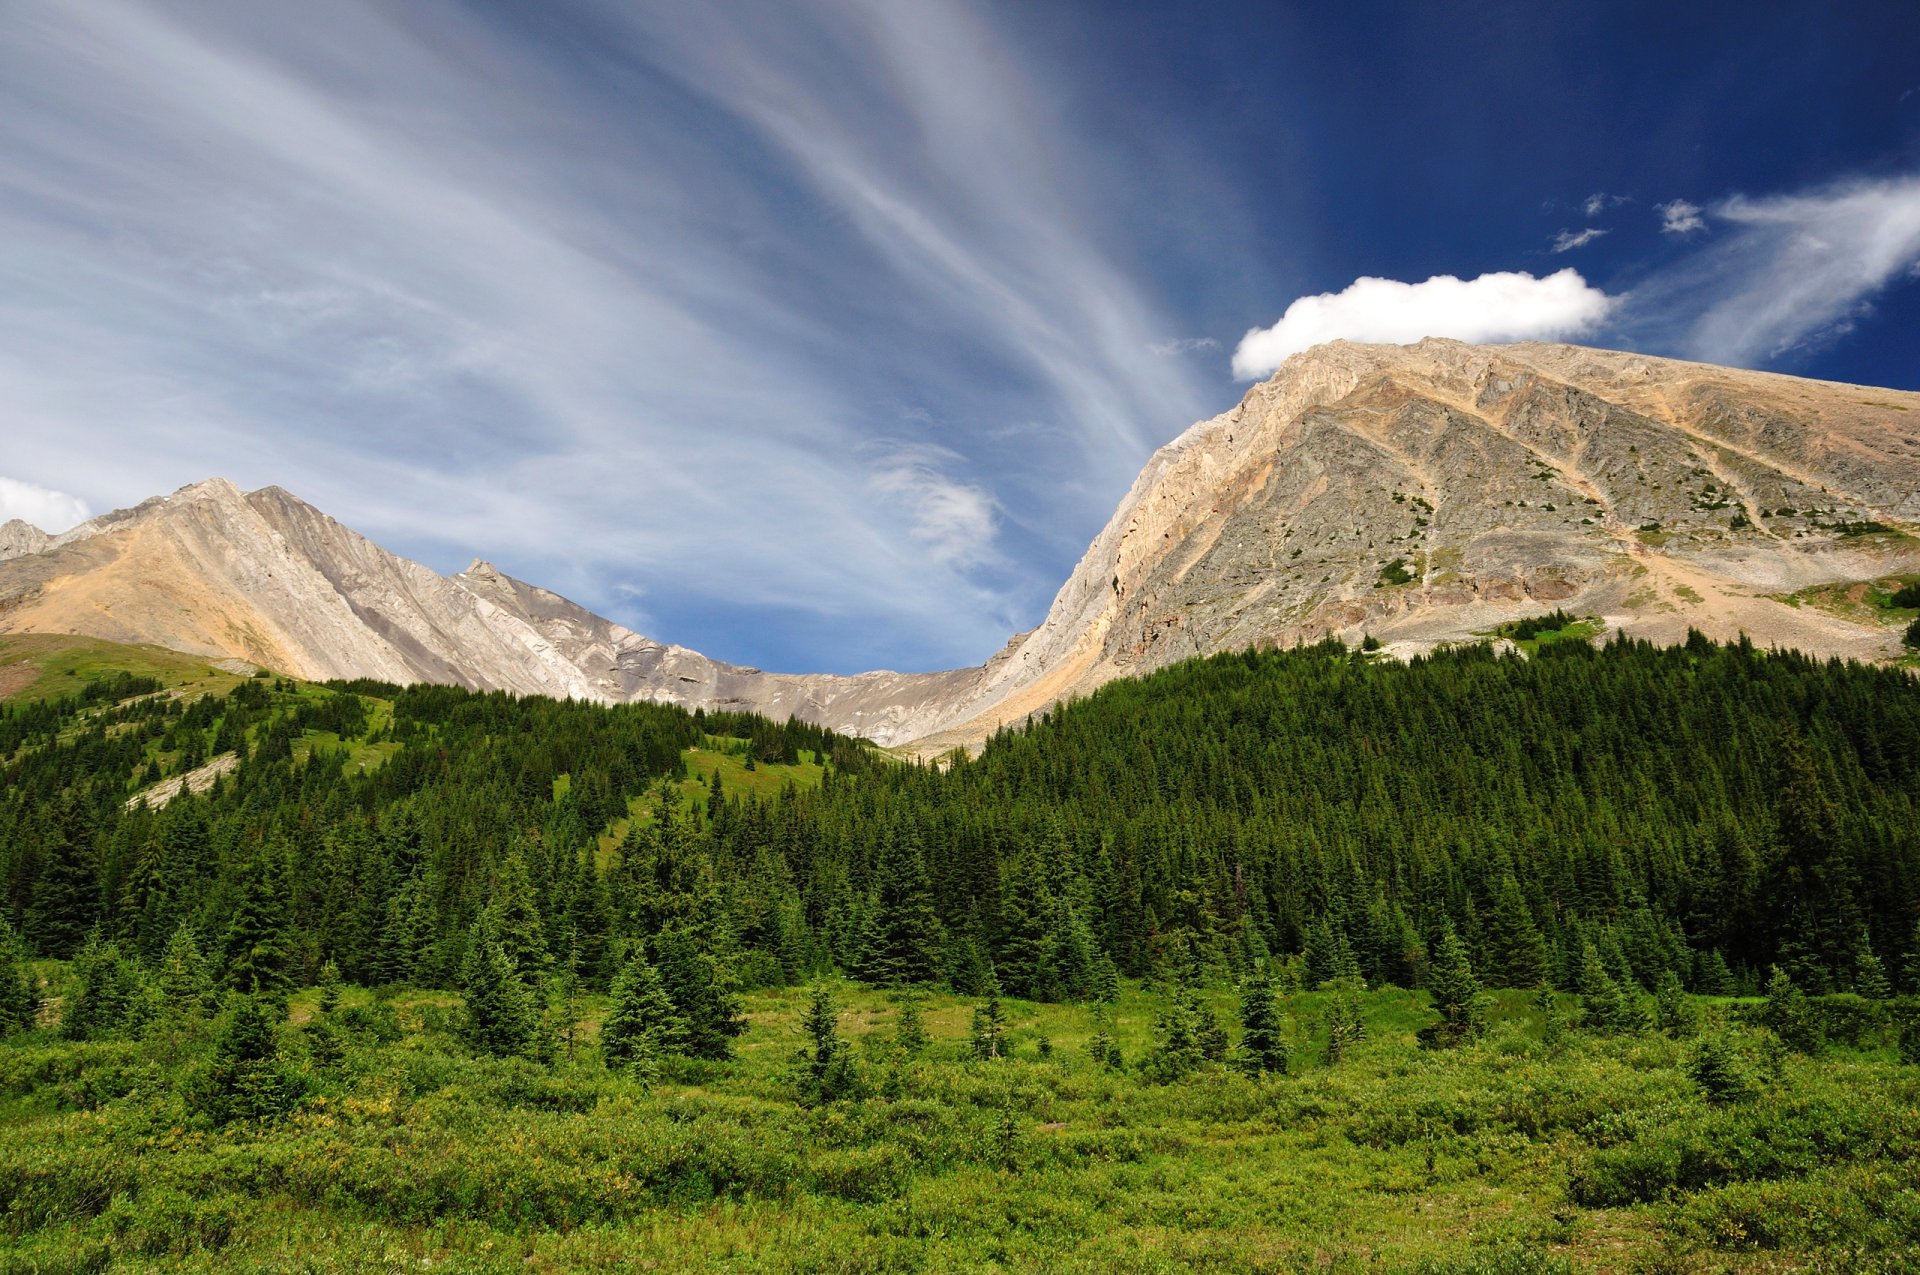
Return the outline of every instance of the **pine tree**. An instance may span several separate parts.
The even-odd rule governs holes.
[[[1690,1037],[1698,1031],[1698,1014],[1693,1004],[1686,995],[1679,978],[1670,970],[1662,970],[1655,991],[1656,1026],[1663,1032],[1676,1038]]]
[[[1324,1013],[1328,1038],[1327,1059],[1329,1066],[1342,1062],[1350,1048],[1367,1037],[1361,999],[1364,982],[1357,977],[1335,979],[1330,985]]]
[[[536,1049],[539,1032],[539,1006],[504,947],[486,933],[485,926],[477,926],[461,966],[460,980],[465,1006],[460,1035],[478,1052],[499,1056],[528,1055]]]
[[[138,967],[113,943],[99,941],[96,935],[76,954],[72,969],[73,983],[64,999],[61,1026],[62,1034],[71,1039],[92,1039],[139,1030],[147,1004]]]
[[[1765,992],[1766,1000],[1761,1012],[1761,1022],[1787,1047],[1798,1052],[1812,1054],[1819,1052],[1824,1043],[1824,1032],[1817,1013],[1789,974],[1779,966],[1773,966]]]
[[[590,848],[577,859],[567,918],[576,973],[583,986],[598,993],[609,987],[608,941],[611,928],[610,909],[605,883],[594,865]]]
[[[668,996],[657,971],[637,949],[613,980],[613,1005],[601,1028],[601,1050],[609,1067],[639,1072],[649,1072],[664,1055],[686,1053],[688,1038],[687,1023]]]
[[[1881,1000],[1889,999],[1894,995],[1884,965],[1870,947],[1863,945],[1856,959],[1853,987],[1857,994],[1868,999]]]
[[[1503,877],[1495,893],[1494,904],[1485,937],[1490,979],[1497,986],[1529,990],[1546,985],[1552,967],[1548,946],[1529,910],[1515,878],[1509,875]]]
[[[1173,983],[1167,1003],[1155,1020],[1153,1044],[1141,1062],[1141,1070],[1149,1079],[1159,1083],[1173,1083],[1191,1074],[1204,1062],[1202,1043],[1202,1011],[1196,992],[1185,979]]]
[[[99,916],[99,883],[98,868],[84,814],[74,798],[63,798],[50,821],[41,849],[40,870],[33,884],[32,901],[25,920],[28,936],[43,955],[63,959],[71,956],[80,948]]]
[[[1251,1074],[1286,1073],[1289,1063],[1289,1052],[1282,1028],[1279,1009],[1271,976],[1264,968],[1256,968],[1242,983],[1240,1014],[1242,1030],[1238,1065]]]
[[[1920,996],[1920,920],[1916,920],[1909,941],[1904,973],[1905,977],[1905,989],[1909,995]]]
[[[1435,1007],[1441,1015],[1441,1021],[1419,1033],[1422,1043],[1435,1047],[1450,1047],[1466,1043],[1479,1034],[1482,1021],[1480,984],[1472,968],[1466,946],[1451,924],[1446,923],[1435,945],[1426,983]]]
[[[1723,997],[1737,994],[1738,987],[1724,956],[1718,948],[1713,948],[1701,955],[1697,963],[1696,988],[1698,994],[1705,996]]]
[[[1019,997],[1032,997],[1035,977],[1048,933],[1051,899],[1042,876],[1029,853],[1023,853],[1013,864],[1001,889],[998,938],[992,958],[993,967],[1006,992]]]
[[[897,831],[884,839],[866,917],[867,925],[855,973],[862,981],[872,986],[891,987],[929,982],[940,976],[940,927],[918,839],[909,834]]]
[[[920,1002],[915,996],[904,996],[899,1000],[895,1028],[895,1043],[897,1049],[902,1058],[911,1059],[918,1057],[928,1046],[929,1038],[924,1025]]]
[[[1122,1072],[1125,1066],[1124,1056],[1113,1035],[1111,1012],[1104,1003],[1099,1003],[1093,1011],[1094,1033],[1090,1038],[1087,1047],[1090,1058],[1103,1070],[1113,1072]]]

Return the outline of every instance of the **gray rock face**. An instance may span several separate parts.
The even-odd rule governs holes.
[[[0,525],[0,561],[40,552],[49,546],[52,538],[38,528],[20,519],[12,519]]]
[[[74,632],[241,659],[302,677],[368,676],[619,702],[643,700],[798,717],[925,753],[972,743],[1063,698],[1200,653],[1371,633],[1404,655],[1558,606],[1657,641],[1677,641],[1687,629],[1872,660],[1897,654],[1897,631],[1770,598],[1811,585],[1920,570],[1920,396],[1558,345],[1473,346],[1432,339],[1407,347],[1328,344],[1294,357],[1226,414],[1195,425],[1153,457],[1037,626],[982,667],[930,674],[786,675],[733,666],[647,638],[479,561],[451,578],[391,554],[276,487],[247,494],[217,478],[97,519],[51,539],[18,522],[0,530],[0,631]]]

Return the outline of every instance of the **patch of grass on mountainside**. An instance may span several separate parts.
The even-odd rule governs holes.
[[[190,1104],[222,1025],[191,1014],[141,1036],[72,1043],[45,1026],[0,1047],[0,1199],[10,1231],[1,1270],[140,1269],[257,1271],[306,1253],[313,1269],[887,1271],[1397,1272],[1906,1271],[1920,1258],[1920,1070],[1898,1064],[1886,1033],[1802,1057],[1751,1024],[1751,1002],[1694,999],[1704,1033],[1595,1035],[1546,1023],[1575,1016],[1574,998],[1499,992],[1483,1039],[1454,1050],[1421,1049],[1414,1034],[1434,1019],[1425,993],[1386,988],[1363,996],[1364,1037],[1331,1063],[1324,1024],[1334,992],[1283,995],[1291,1074],[1254,1078],[1217,1063],[1167,1084],[1139,1072],[1168,999],[1160,990],[1128,983],[1106,1015],[1125,1065],[1114,1071],[1091,1058],[1095,1008],[1007,1001],[1006,1057],[973,1062],[967,1036],[977,998],[917,993],[928,1044],[914,1057],[900,1051],[896,995],[832,983],[861,1096],[810,1107],[800,1102],[795,1063],[808,996],[800,987],[749,992],[734,1062],[667,1061],[651,1085],[603,1067],[596,1044],[606,998],[556,1002],[547,1063],[476,1057],[458,1040],[459,998],[445,992],[351,989],[329,1015],[303,990],[277,1029],[280,1057],[303,1093],[288,1115],[215,1127]],[[1714,1098],[1696,1078],[1706,1039],[1741,1082],[1737,1098]],[[345,1040],[339,1063],[316,1062],[310,1043],[323,1017]],[[1230,1023],[1237,999],[1218,987],[1203,999]]]
[[[1531,655],[1543,646],[1565,641],[1590,642],[1604,631],[1604,623],[1596,617],[1575,617],[1563,611],[1557,610],[1545,616],[1530,617],[1504,623],[1484,635],[1510,639],[1521,650]]]
[[[1920,615],[1920,598],[1910,591],[1920,586],[1920,575],[1906,574],[1820,585],[1772,597],[1793,607],[1810,607],[1858,624],[1882,626],[1904,626]]]
[[[14,634],[0,637],[0,700],[46,700],[74,695],[94,683],[123,673],[159,680],[168,691],[190,694],[224,694],[244,679],[241,675],[214,668],[204,657],[192,656],[155,646],[116,643],[88,637],[50,634]]]
[[[811,750],[800,749],[798,763],[792,765],[755,760],[752,769],[748,768],[748,739],[709,735],[703,745],[682,750],[683,778],[666,785],[686,810],[706,807],[717,774],[723,794],[771,798],[791,783],[798,791],[818,788],[825,772],[824,760]],[[628,800],[629,819],[614,821],[602,838],[602,850],[608,850],[622,841],[634,821],[648,822],[655,818],[660,789],[656,787]],[[556,778],[555,799],[567,792],[568,776]]]

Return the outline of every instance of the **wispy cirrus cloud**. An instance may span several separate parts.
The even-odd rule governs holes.
[[[1552,251],[1557,254],[1574,250],[1583,247],[1608,234],[1609,229],[1589,227],[1578,231],[1562,230],[1556,234],[1552,242]]]
[[[1667,203],[1654,206],[1654,210],[1661,218],[1661,229],[1662,233],[1685,235],[1705,228],[1706,224],[1701,207],[1683,199],[1676,199]]]
[[[714,648],[717,656],[854,669],[876,662],[927,666],[980,658],[1057,582],[1030,552],[1035,538],[1075,540],[1075,524],[997,517],[988,486],[1049,473],[1086,526],[1164,433],[1204,411],[1218,391],[1188,362],[1140,357],[1171,321],[1122,268],[1045,79],[1009,53],[966,0],[843,0],[691,6],[575,1],[544,9],[539,25],[447,0],[340,0],[321,22],[289,0],[102,0],[84,5],[22,0],[0,48],[0,393],[11,413],[7,462],[15,475],[113,506],[219,471],[249,486],[277,481],[396,549],[451,569],[473,554],[631,618],[621,586],[643,585],[661,623],[674,623],[673,601],[845,617],[849,640],[832,651]],[[874,469],[869,443],[930,404],[941,462]]]

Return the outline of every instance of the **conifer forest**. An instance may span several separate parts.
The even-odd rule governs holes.
[[[1920,1268],[1920,692],[1911,673],[1694,638],[1683,644],[1543,642],[1526,654],[1470,644],[1403,662],[1337,644],[1196,659],[1055,708],[967,753],[915,762],[799,721],[365,682],[301,683],[266,674],[204,685],[109,669],[62,696],[0,702],[0,1271],[198,1270],[1279,1271],[1904,1271]]]

